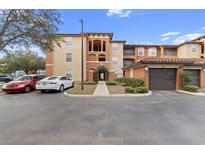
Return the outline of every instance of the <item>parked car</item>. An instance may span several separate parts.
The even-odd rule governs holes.
[[[46,75],[27,75],[25,76],[20,77],[13,81],[11,81],[7,83],[2,87],[2,91],[6,92],[7,93],[25,92],[27,93],[31,91],[31,90],[35,90],[36,86],[36,83],[40,80],[46,77],[44,76]]]
[[[69,88],[74,86],[74,82],[73,80],[68,78],[64,76],[53,76],[45,78],[44,79],[38,82],[37,82],[36,86],[36,90],[38,90],[42,92],[54,90],[60,91],[61,92],[65,90],[63,89]]]
[[[8,83],[9,82],[13,80],[13,78],[12,78],[7,75],[0,75],[0,82]]]

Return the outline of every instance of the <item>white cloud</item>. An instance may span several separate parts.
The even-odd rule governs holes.
[[[205,30],[205,27],[200,28],[203,30]]]
[[[180,32],[169,32],[162,34],[161,37],[174,36],[180,34]]]
[[[201,33],[191,33],[193,34],[188,34],[181,36],[177,38],[172,42],[175,44],[180,44],[185,42],[188,41],[192,40],[202,35]]]
[[[109,9],[106,14],[108,14],[106,15],[110,17],[116,15],[120,17],[121,18],[129,17],[132,12],[131,10],[117,9]]]
[[[161,41],[165,41],[171,39],[168,37],[163,37],[165,38],[161,38]]]

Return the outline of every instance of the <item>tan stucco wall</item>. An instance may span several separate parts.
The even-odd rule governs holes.
[[[123,77],[123,73],[122,69],[123,65],[123,43],[117,42],[113,43],[111,43],[110,48],[111,48],[110,51],[111,51],[110,54],[111,55],[109,59],[110,61],[110,70],[114,70],[118,78],[121,77]],[[118,44],[118,47],[116,51],[112,51],[112,44]],[[115,57],[119,60],[118,61],[117,64],[112,64],[112,58]]]
[[[178,58],[200,58],[201,52],[201,45],[199,44],[185,44],[183,45],[179,47],[178,46],[177,52]],[[197,51],[196,52],[192,52],[191,50],[191,46],[194,45],[197,47]]]
[[[55,46],[54,51],[53,71],[53,75],[65,75],[66,68],[67,69],[71,69],[72,71],[72,79],[76,81],[80,81],[81,79],[81,37],[76,36],[72,36],[72,45],[73,46],[69,47],[65,44],[67,43],[61,42],[61,47]],[[72,62],[66,62],[66,53],[67,53],[70,52],[72,53]],[[85,79],[86,71],[86,55],[84,54],[84,77]],[[84,37],[84,52],[85,54],[86,52],[86,40]],[[64,38],[66,38],[65,36]]]

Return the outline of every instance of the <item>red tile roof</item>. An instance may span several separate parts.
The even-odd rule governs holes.
[[[141,64],[175,64],[188,65],[192,65],[190,66],[194,65],[205,66],[205,59],[189,58],[159,58],[153,57],[155,58],[148,58],[140,60],[134,63],[123,68],[124,69],[131,68],[137,66]]]

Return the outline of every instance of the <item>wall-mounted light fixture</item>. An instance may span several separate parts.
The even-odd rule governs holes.
[[[147,71],[150,69],[147,67],[145,67],[144,70]]]

